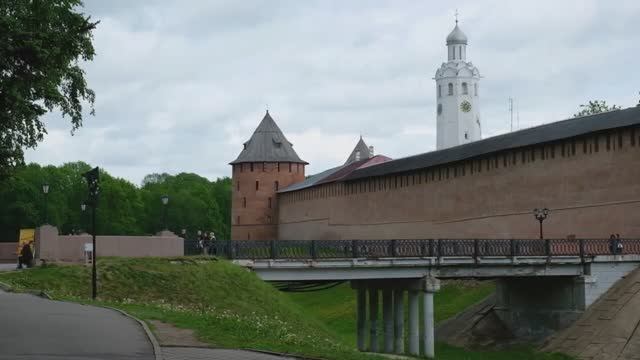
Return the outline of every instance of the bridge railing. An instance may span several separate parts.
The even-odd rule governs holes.
[[[438,239],[408,240],[403,240],[248,240],[204,242],[204,250],[198,241],[185,240],[185,255],[208,254],[226,257],[232,259],[333,259],[356,258],[374,259],[400,257],[470,257],[477,259],[484,257],[565,256],[577,256],[584,258],[600,255],[609,255],[640,254],[640,239],[622,239],[618,242],[606,239]]]

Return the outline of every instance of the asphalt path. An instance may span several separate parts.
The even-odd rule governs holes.
[[[87,359],[155,359],[152,345],[140,325],[135,321],[115,311],[98,307],[49,300],[26,294],[7,293],[0,290],[0,359],[70,359],[74,360]]]

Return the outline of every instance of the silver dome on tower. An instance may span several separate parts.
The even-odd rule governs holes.
[[[447,36],[446,41],[447,45],[449,45],[462,44],[467,45],[468,40],[466,35],[462,32],[463,31],[459,28],[457,20],[456,21],[456,25],[452,32]]]

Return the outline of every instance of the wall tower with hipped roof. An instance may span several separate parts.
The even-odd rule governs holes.
[[[237,158],[231,162],[233,187],[232,191],[231,228],[231,240],[273,240],[277,238],[277,203],[276,192],[280,189],[305,179],[305,167],[308,163],[300,159],[293,148],[293,144],[289,142],[273,119],[267,111],[264,117],[249,140],[243,144],[243,149]]]

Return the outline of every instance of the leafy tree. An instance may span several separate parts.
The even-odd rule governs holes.
[[[72,132],[80,127],[83,119],[83,100],[89,103],[92,115],[95,94],[87,85],[84,72],[79,65],[78,60],[88,61],[93,59],[95,53],[92,43],[92,32],[98,23],[79,11],[83,3],[79,0],[5,0],[0,2],[0,178],[7,176],[11,170],[23,163],[23,148],[34,148],[47,132],[41,117],[49,111],[58,110],[64,116],[70,116]]]
[[[102,169],[100,199],[97,210],[97,233],[108,235],[150,235],[162,230],[163,206],[160,199],[166,193],[170,198],[168,208],[168,228],[178,234],[185,228],[192,238],[197,230],[214,231],[219,239],[228,239],[230,235],[231,182],[228,177],[211,181],[195,174],[182,173],[177,175],[161,174],[149,174],[140,188],[125,180],[114,177]],[[45,205],[42,185],[45,181],[51,186],[47,197],[47,221],[65,234],[89,229],[90,213],[82,213],[80,205],[87,197],[87,184],[82,174],[91,169],[91,165],[81,162],[75,162],[56,167],[33,164],[18,166],[12,176],[0,181],[0,241],[15,241],[18,229],[37,227],[44,222]]]
[[[610,106],[603,100],[595,100],[587,102],[589,103],[580,105],[580,109],[581,109],[578,113],[574,114],[574,117],[578,117],[596,114],[621,109],[621,107],[615,104]]]

